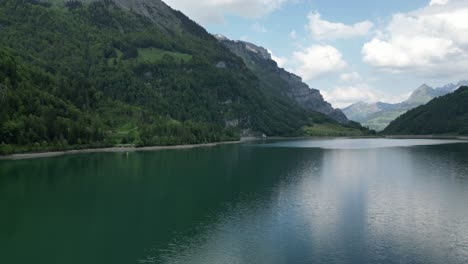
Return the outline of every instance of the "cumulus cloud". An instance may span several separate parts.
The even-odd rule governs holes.
[[[305,81],[309,81],[314,79],[318,77],[329,73],[338,72],[344,69],[347,65],[342,56],[341,52],[334,47],[329,45],[313,45],[309,47],[293,53],[292,59],[292,63],[295,73],[302,77]]]
[[[224,17],[227,13],[249,18],[258,18],[270,13],[279,8],[289,0],[199,0],[195,1],[191,0],[164,0],[168,5],[183,12],[196,21],[200,23],[220,23],[224,21]]]
[[[395,103],[403,101],[407,99],[409,95],[405,94],[397,96],[393,96],[385,93],[379,90],[375,89],[364,83],[358,83],[353,85],[341,86],[337,86],[330,90],[321,91],[325,99],[331,103],[335,107],[340,108],[344,108],[348,106],[357,102],[380,102]]]
[[[317,12],[313,12],[308,15],[309,22],[307,26],[306,26],[315,39],[319,40],[334,39],[343,39],[367,35],[374,26],[372,22],[366,20],[352,25],[347,25],[342,23],[332,22],[322,19],[320,14]]]
[[[394,15],[385,30],[363,46],[362,51],[364,61],[370,65],[381,69],[396,72],[411,72],[427,78],[432,77],[450,77],[459,75],[468,69],[468,1],[454,0],[450,1],[433,0],[430,5],[420,10],[409,13],[402,13]]]
[[[431,0],[430,5],[430,6],[435,5],[444,5],[448,3],[450,1],[448,0]]]
[[[356,72],[351,72],[349,73],[342,73],[340,76],[340,81],[343,82],[355,82],[361,80],[361,76]]]
[[[368,102],[372,102],[379,101],[379,97],[377,94],[377,92],[371,89],[365,84],[360,84],[362,85],[356,84],[358,85],[346,86],[339,86],[327,91],[321,91],[325,99],[326,100],[331,103],[334,107],[343,108],[360,101]]]

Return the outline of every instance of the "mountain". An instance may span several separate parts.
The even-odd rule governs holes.
[[[428,103],[411,110],[394,120],[384,131],[385,134],[394,135],[439,135],[443,134],[458,135],[468,135],[468,86],[463,86],[453,93],[440,97],[434,99]]]
[[[448,84],[442,87],[436,88],[432,88],[425,84],[416,89],[407,100],[400,103],[393,104],[383,103],[382,102],[372,103],[359,102],[343,109],[343,111],[349,119],[361,123],[365,126],[378,131],[381,131],[392,121],[409,110],[424,104],[437,97],[445,95],[454,91],[460,87],[468,84],[468,81],[461,81],[456,84]]]
[[[331,104],[325,101],[319,90],[313,89],[303,82],[301,78],[279,67],[273,59],[267,49],[245,41],[233,41],[222,35],[215,35],[216,38],[234,53],[243,59],[248,68],[254,72],[261,82],[261,86],[264,91],[280,98],[287,98],[300,105],[303,109],[322,113],[341,123],[345,124],[349,121],[340,109],[334,109]]]
[[[138,146],[188,144],[238,139],[241,134],[304,135],[304,128],[319,123],[335,123],[331,119],[320,113],[305,110],[293,100],[286,100],[274,90],[269,91],[265,84],[244,62],[204,29],[180,12],[172,9],[160,0],[104,0],[100,1],[36,0],[1,0],[0,8],[0,153],[108,146],[119,144],[134,144]]]
[[[462,80],[464,81],[461,81],[456,84],[451,83],[441,87],[440,87],[436,89],[443,93],[444,91],[446,95],[447,94],[455,91],[459,88],[463,86],[468,86],[468,81],[466,80]]]
[[[428,86],[429,85],[423,84],[413,92],[409,98],[404,102],[408,104],[409,105],[421,105],[426,103],[438,96],[443,95],[439,93],[438,94],[438,90]]]

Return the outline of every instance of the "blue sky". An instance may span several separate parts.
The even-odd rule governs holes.
[[[211,33],[224,35],[231,39],[248,41],[269,49],[281,66],[301,76],[310,86],[321,90],[327,100],[337,107],[343,107],[358,101],[378,101],[395,102],[404,100],[412,90],[425,83],[435,87],[468,78],[468,0],[403,0],[381,1],[359,0],[355,1],[327,0],[165,0],[169,5],[182,11],[206,28]]]

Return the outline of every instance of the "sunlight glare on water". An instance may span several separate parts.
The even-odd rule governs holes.
[[[389,264],[409,263],[414,264],[468,264],[468,144],[445,140],[329,139],[323,140],[298,140],[267,143],[232,145],[186,150],[132,153],[128,155],[116,153],[91,154],[22,161],[0,161],[0,252],[0,263],[67,263],[71,264],[94,263],[184,263],[192,264],[221,263],[237,264],[252,263],[284,264],[288,263]]]

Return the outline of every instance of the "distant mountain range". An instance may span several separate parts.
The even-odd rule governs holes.
[[[432,100],[428,103],[411,110],[402,115],[392,122],[389,125],[384,131],[385,134],[394,135],[468,135],[468,87],[464,86],[454,92],[437,98]]]
[[[433,88],[425,84],[416,89],[407,100],[400,103],[392,104],[380,102],[372,103],[359,102],[343,109],[342,110],[349,119],[360,123],[364,126],[368,127],[377,131],[382,131],[394,120],[401,115],[414,108],[427,103],[433,99],[451,93],[460,87],[468,85],[468,81],[461,81],[456,84],[448,84],[444,86],[436,88]]]

